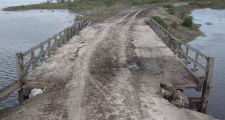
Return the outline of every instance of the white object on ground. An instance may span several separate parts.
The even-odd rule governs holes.
[[[33,88],[29,96],[29,97],[33,97],[39,94],[42,94],[43,92],[43,90],[38,88],[34,88],[34,90]]]

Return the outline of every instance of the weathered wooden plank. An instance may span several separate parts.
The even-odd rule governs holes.
[[[206,68],[208,67],[204,66],[197,61],[196,61],[191,57],[186,54],[181,50],[178,51],[181,52],[184,57],[186,58],[198,67],[205,71],[208,69]]]
[[[23,58],[25,56],[21,53],[16,53],[16,63],[17,77],[18,79],[22,84],[23,80],[21,79],[23,76],[24,65],[23,67],[24,64],[23,61],[24,63]]]
[[[169,34],[169,38],[172,39],[173,43],[169,43],[169,46],[168,44],[168,40],[163,39],[166,44],[174,51],[178,51],[178,56],[183,58],[183,57],[193,63],[194,65],[191,71],[188,67],[186,67],[189,72],[197,78],[197,85],[198,83],[202,90],[201,103],[201,112],[206,113],[207,111],[208,100],[209,92],[212,80],[213,69],[214,63],[214,58],[210,57],[209,57],[201,52],[197,49],[193,47],[188,44],[182,42],[178,39],[172,35],[170,35],[169,31],[165,31],[162,26],[152,19],[150,19],[147,21],[150,25],[156,32],[161,37],[162,33],[167,34]],[[196,76],[196,74],[194,73],[197,69],[197,67],[204,70],[205,71],[205,75],[204,79],[202,79]],[[208,64],[205,66],[198,62],[198,60],[199,56],[200,56],[206,60],[206,64]],[[193,58],[187,54],[191,51],[195,53],[195,58]],[[187,49],[186,50],[184,53],[184,50],[180,47],[183,46]],[[178,42],[180,45],[177,44]],[[178,47],[176,46],[178,45]]]
[[[187,47],[194,52],[197,53],[204,58],[207,58],[208,56],[204,54],[197,49],[193,47],[188,44],[182,44]]]
[[[45,53],[44,49],[44,45],[41,45],[40,50],[40,55],[41,53],[40,57],[40,61],[43,62],[45,58],[45,54],[44,51]]]
[[[72,25],[73,26],[63,29],[63,30],[44,41],[37,45],[22,53],[16,53],[16,58],[17,74],[18,80],[2,89],[1,91],[0,89],[0,101],[4,100],[6,98],[12,93],[16,90],[18,90],[25,82],[23,79],[25,75],[27,75],[29,68],[32,67],[32,69],[35,69],[39,61],[43,62],[47,53],[48,56],[50,56],[52,50],[56,50],[56,48],[61,46],[61,44],[65,44],[67,42],[77,33],[87,25],[88,25],[88,21],[85,19],[84,21],[83,19],[80,23]],[[41,86],[40,83],[36,82],[27,82],[26,85],[31,86]],[[29,61],[25,63],[24,62],[24,57],[28,55],[31,55],[31,57]],[[40,49],[40,53],[37,55],[35,55],[35,51],[38,49]],[[44,45],[46,45],[46,43],[48,47],[45,49],[44,50]],[[24,93],[22,93],[18,96],[20,96]],[[57,39],[59,36],[59,40]],[[19,91],[23,91],[22,89]]]
[[[206,80],[204,81],[202,95],[202,107],[201,112],[206,113],[207,113],[208,99],[209,93],[211,86],[211,85],[213,74],[214,58],[210,57],[207,59],[208,64],[207,66],[208,70],[206,72]]]
[[[194,63],[194,65],[192,69],[193,71],[197,71],[198,69],[197,70],[197,65],[198,64]],[[195,53],[195,60],[194,58],[195,62],[199,62],[198,61],[198,53]]]
[[[197,79],[194,79],[194,80],[198,86],[198,89],[196,90],[200,90],[198,91],[202,90],[203,86],[204,79],[203,79],[199,77],[191,70],[186,67],[185,67],[187,71],[190,71],[188,72],[192,74],[191,75],[195,78]],[[183,62],[182,64],[185,66]]]
[[[16,81],[8,85],[2,89],[0,91],[0,101],[2,101],[8,97],[9,95],[10,97],[10,93],[11,94],[20,88],[20,84],[21,85],[19,81]]]
[[[47,52],[48,50],[47,55],[49,58],[51,55],[51,41],[48,41],[48,42]]]

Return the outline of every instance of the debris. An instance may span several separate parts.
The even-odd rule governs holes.
[[[135,71],[140,69],[140,67],[135,63],[133,63],[129,65],[128,66],[127,68],[132,71]]]
[[[180,108],[182,107],[187,108],[189,108],[190,104],[188,99],[187,96],[185,96],[182,91],[183,90],[178,90],[174,88],[173,87],[163,83],[160,83],[161,94],[163,98],[167,99],[170,102],[176,106]]]
[[[38,88],[34,88],[34,90],[33,88],[29,96],[29,97],[33,97],[39,94],[42,94],[43,92],[43,90]]]

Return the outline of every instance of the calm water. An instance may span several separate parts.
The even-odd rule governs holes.
[[[200,30],[204,33],[205,37],[203,36],[198,37],[193,41],[190,43],[194,46],[202,51],[202,52],[214,57],[216,61],[215,62],[213,80],[213,87],[211,90],[209,101],[209,108],[208,112],[215,117],[220,119],[223,120],[225,119],[225,10],[202,9],[198,9],[191,12],[191,14],[194,18],[194,22],[201,25]]]
[[[38,10],[30,11],[10,12],[0,11],[0,89],[5,86],[12,82],[16,79],[15,58],[15,53],[19,51],[24,51],[44,40],[68,26],[72,25],[75,15],[65,10]],[[1,9],[7,6],[18,5],[30,4],[35,3],[40,3],[46,0],[0,0],[0,9]],[[15,93],[7,99],[0,103],[0,108],[12,106],[17,104],[17,94]]]

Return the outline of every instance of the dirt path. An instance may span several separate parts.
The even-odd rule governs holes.
[[[159,95],[159,86],[160,82],[167,82],[177,86],[181,86],[190,82],[188,80],[193,79],[163,42],[159,38],[149,26],[145,25],[144,18],[150,9],[146,10],[134,10],[120,18],[107,20],[102,23],[94,24],[87,27],[77,36],[74,37],[69,43],[58,50],[52,58],[48,60],[41,66],[36,69],[32,76],[37,80],[41,81],[47,85],[44,94],[39,95],[28,100],[23,105],[5,112],[0,118],[3,120],[76,120],[182,120],[206,120],[213,119],[208,116],[182,108],[177,108]]]

